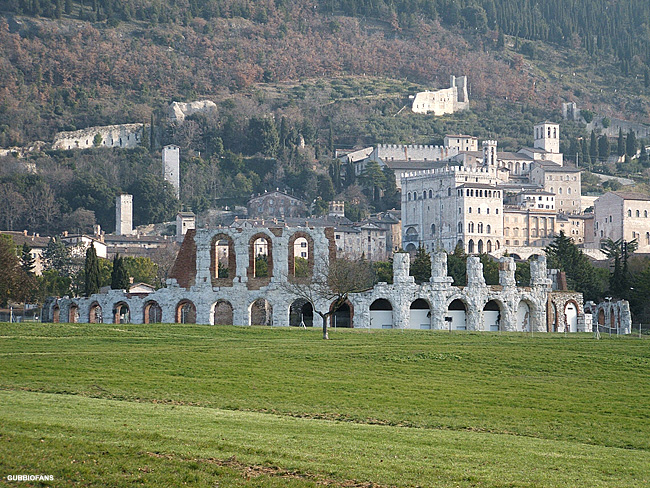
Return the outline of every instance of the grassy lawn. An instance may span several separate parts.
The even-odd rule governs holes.
[[[538,487],[649,486],[650,479],[650,343],[634,338],[607,338],[597,342],[589,335],[545,335],[337,330],[330,341],[322,341],[318,330],[166,325],[0,324],[0,478],[12,474],[52,474],[56,480],[47,486],[130,486],[136,484],[175,486],[185,483],[203,486],[433,486]]]

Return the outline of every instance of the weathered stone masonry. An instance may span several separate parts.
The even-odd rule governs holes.
[[[286,285],[287,281],[299,282],[306,279],[293,276],[293,244],[299,237],[308,240],[308,267],[310,273],[318,273],[336,254],[332,228],[285,227],[255,228],[190,229],[186,236],[168,281],[168,287],[149,294],[133,294],[118,290],[85,298],[51,300],[44,308],[42,321],[101,322],[107,323],[192,322],[203,324],[217,324],[290,326],[290,311],[298,299]],[[410,259],[408,253],[395,253],[393,262],[394,284],[380,283],[367,292],[350,295],[345,314],[338,323],[360,328],[407,328],[524,331],[564,331],[566,320],[560,320],[567,304],[573,304],[579,317],[577,331],[590,330],[590,323],[585,321],[581,295],[570,292],[553,292],[547,274],[545,256],[531,263],[531,287],[516,287],[514,260],[508,257],[501,259],[500,285],[485,285],[481,261],[475,256],[468,257],[466,287],[453,286],[451,277],[447,276],[447,255],[443,252],[432,253],[432,277],[428,283],[416,284],[409,274]],[[265,239],[268,251],[268,276],[255,276],[255,240]],[[226,250],[227,276],[218,277],[218,249]],[[320,310],[328,309],[331,303],[321,302],[315,305]]]

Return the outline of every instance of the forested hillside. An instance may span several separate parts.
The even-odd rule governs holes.
[[[36,152],[26,159],[0,158],[0,191],[13,197],[0,202],[0,227],[55,232],[73,224],[86,229],[95,219],[110,231],[114,225],[113,198],[120,190],[134,193],[137,224],[170,219],[181,204],[198,211],[245,201],[253,193],[278,187],[289,189],[308,201],[343,196],[360,204],[351,208],[351,217],[400,204],[389,174],[379,173],[355,180],[332,160],[334,148],[389,143],[439,144],[446,133],[456,132],[498,139],[500,148],[514,150],[531,142],[531,125],[544,117],[559,121],[561,102],[570,101],[608,116],[647,122],[650,105],[648,65],[650,6],[642,2],[529,2],[521,0],[450,1],[440,0],[353,1],[319,0],[308,4],[294,0],[257,1],[231,0],[0,0],[0,147],[26,146],[37,140],[51,142],[56,132],[109,124],[146,123],[144,147],[133,150],[105,149]],[[408,96],[419,90],[445,88],[451,74],[469,76],[471,111],[442,117],[411,114]],[[568,156],[589,163],[602,163],[602,155],[586,147],[590,137],[579,123],[562,123],[562,148]],[[160,148],[170,142],[181,146],[181,202],[176,201],[160,177]],[[208,99],[218,104],[215,113],[191,116],[181,125],[170,124],[165,114],[169,102]]]

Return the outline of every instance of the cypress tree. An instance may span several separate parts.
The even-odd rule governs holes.
[[[99,263],[96,251],[93,243],[87,250],[84,269],[85,287],[84,293],[86,297],[99,292],[100,288],[100,274]]]
[[[626,152],[626,142],[624,137],[623,134],[622,128],[619,128],[618,142],[617,151],[618,156],[623,156]]]
[[[35,260],[31,254],[31,247],[25,242],[22,247],[20,262],[21,267],[25,273],[32,274],[35,267]]]
[[[590,141],[589,152],[591,159],[592,164],[597,163],[598,155],[598,149],[596,136],[594,131],[592,129]]]
[[[116,254],[113,260],[113,269],[111,275],[111,289],[122,289],[128,291],[130,287],[129,279],[128,274],[125,268],[123,258]]]
[[[632,157],[636,156],[637,146],[637,142],[636,138],[635,133],[633,130],[629,130],[626,142],[626,154],[630,157]]]
[[[410,268],[410,275],[414,277],[417,283],[422,283],[428,281],[431,276],[431,259],[429,255],[421,245],[417,251]]]

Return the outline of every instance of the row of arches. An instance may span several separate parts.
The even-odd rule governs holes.
[[[215,286],[226,286],[231,285],[237,273],[237,260],[234,241],[232,237],[224,232],[213,236],[210,247],[210,268],[211,278]],[[245,273],[249,278],[270,279],[274,272],[274,265],[273,242],[270,236],[263,232],[259,232],[251,237],[248,244],[248,266]],[[308,233],[298,232],[290,237],[288,263],[289,276],[299,278],[312,276],[313,271],[314,241]]]
[[[476,253],[481,254],[486,253],[490,253],[500,249],[500,243],[497,239],[494,243],[490,240],[483,241],[483,239],[479,239],[476,243],[472,238],[468,242],[467,252],[470,254]]]

